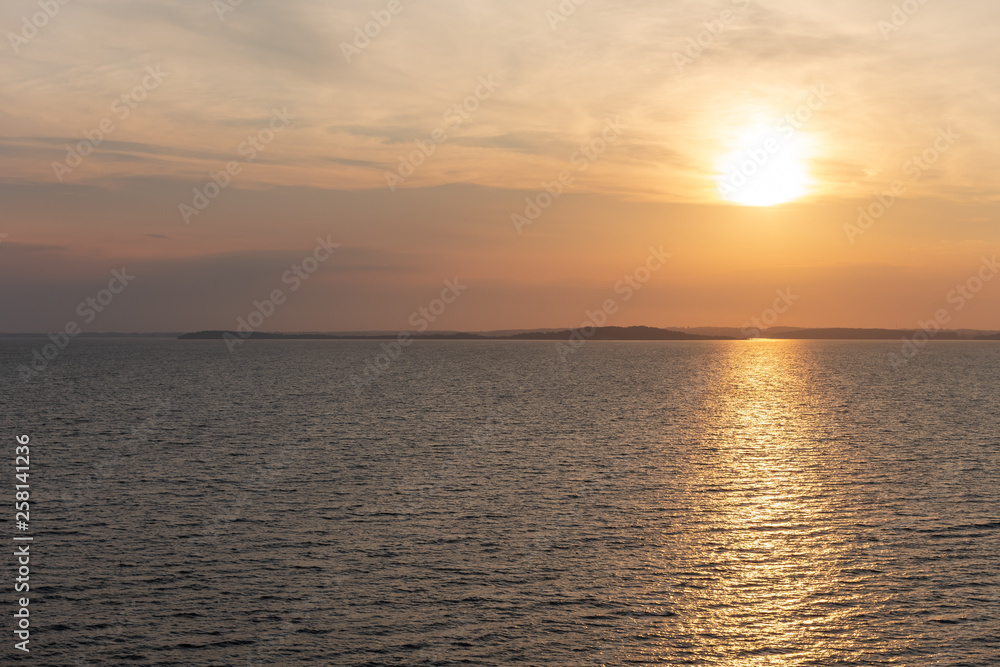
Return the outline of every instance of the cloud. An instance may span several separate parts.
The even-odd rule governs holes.
[[[971,137],[968,147],[953,157],[962,180],[989,185],[984,168],[1000,156],[1000,137],[992,120],[1000,109],[1000,97],[991,91],[968,98],[1000,54],[996,40],[975,40],[1000,13],[993,2],[969,2],[960,13],[929,3],[890,41],[876,30],[885,9],[855,0],[822,7],[781,0],[744,9],[735,2],[638,2],[625,5],[589,0],[553,30],[546,15],[559,3],[490,0],[464,5],[436,0],[408,4],[349,65],[339,47],[372,17],[370,3],[303,0],[278,4],[243,3],[220,19],[209,2],[104,2],[69,7],[17,60],[6,59],[15,74],[0,82],[0,115],[15,132],[0,147],[0,169],[39,181],[50,178],[49,162],[107,114],[112,101],[135,85],[147,65],[160,64],[170,75],[72,179],[125,178],[137,170],[148,175],[190,177],[234,158],[236,145],[268,121],[271,107],[286,106],[298,116],[295,126],[257,158],[256,181],[330,183],[337,187],[374,187],[381,177],[373,171],[396,163],[398,154],[442,124],[443,113],[473,92],[479,76],[494,75],[504,84],[458,129],[410,185],[438,185],[460,181],[519,188],[552,177],[580,142],[589,140],[609,115],[631,119],[627,150],[607,153],[586,188],[609,193],[642,192],[649,198],[703,200],[714,197],[714,185],[705,178],[717,156],[727,151],[724,135],[761,109],[784,114],[811,84],[827,83],[837,96],[807,130],[824,142],[818,159],[849,165],[848,172],[881,160],[904,161],[901,143],[920,144],[924,130],[939,123],[956,123]],[[737,18],[714,38],[694,64],[679,73],[673,58],[727,9]],[[862,192],[880,183],[835,170],[829,191]],[[946,184],[925,181],[925,191],[950,194]],[[24,114],[25,109],[60,109],[60,113]],[[81,52],[94,68],[80,68]],[[664,172],[649,173],[657,161]]]
[[[0,237],[3,241],[3,246],[6,256],[15,253],[25,253],[33,255],[40,253],[47,253],[68,250],[68,247],[63,245],[26,243],[22,243],[6,240],[6,235],[0,235]]]

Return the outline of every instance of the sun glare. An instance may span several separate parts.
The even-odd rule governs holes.
[[[786,123],[780,122],[748,128],[740,133],[736,149],[722,157],[719,164],[718,189],[723,200],[746,206],[771,206],[796,200],[808,193],[811,182],[807,166],[807,142],[804,136]]]

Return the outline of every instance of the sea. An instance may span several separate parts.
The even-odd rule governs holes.
[[[30,592],[15,593],[16,557],[4,556],[2,665],[407,665],[1000,666],[1000,343],[933,341],[900,364],[900,342],[821,341],[588,342],[570,352],[552,342],[418,341],[391,356],[380,341],[249,340],[230,351],[222,340],[74,339],[31,378],[17,370],[48,342],[41,338],[0,339],[4,536],[7,545],[30,544]],[[30,522],[15,524],[15,437],[30,436]],[[30,654],[18,650],[14,613],[20,597],[30,598]]]

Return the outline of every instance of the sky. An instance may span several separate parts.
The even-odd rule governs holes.
[[[949,328],[1000,329],[1000,283],[990,261],[1000,250],[1000,201],[995,168],[1000,161],[999,4],[992,0],[819,1],[405,0],[4,0],[0,13],[0,332],[54,332],[76,322],[84,331],[146,332],[233,329],[253,312],[265,331],[341,331],[430,329],[475,331],[579,326],[607,306],[607,325],[739,326],[765,315],[774,326],[914,327],[945,312]]]

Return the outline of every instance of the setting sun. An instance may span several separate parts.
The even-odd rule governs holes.
[[[720,159],[718,179],[718,187],[721,197],[726,201],[746,206],[771,206],[796,200],[807,193],[811,182],[806,163],[806,139],[786,122],[749,127],[740,133],[737,148]]]

